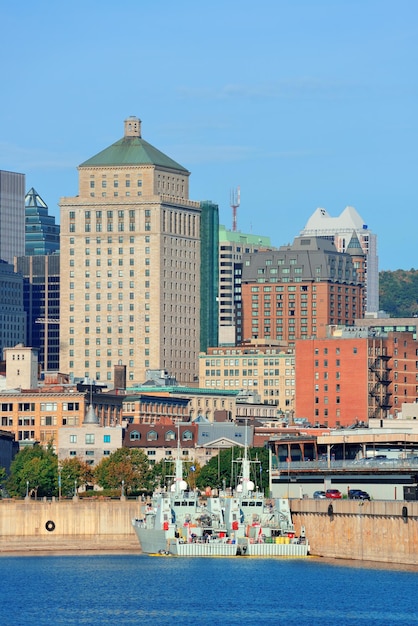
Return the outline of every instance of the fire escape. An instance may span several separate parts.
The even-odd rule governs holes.
[[[369,369],[368,394],[368,412],[369,418],[373,418],[382,419],[386,418],[388,412],[392,407],[391,397],[392,393],[388,388],[392,381],[390,377],[391,368],[389,366],[389,361],[391,357],[387,355],[378,355],[375,359],[369,359],[368,371]]]

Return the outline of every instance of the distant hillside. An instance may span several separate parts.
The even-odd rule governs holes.
[[[389,271],[383,271],[379,273],[379,308],[387,313],[392,317],[409,317],[418,316],[418,270],[412,269],[408,271],[403,270]]]

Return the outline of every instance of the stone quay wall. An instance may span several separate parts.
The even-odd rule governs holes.
[[[382,501],[336,500],[327,499],[323,500],[301,499],[291,501],[293,520],[297,533],[304,525],[312,555],[331,558],[418,565],[418,502],[402,501]]]
[[[44,501],[0,500],[0,554],[63,553],[67,552],[140,553],[140,546],[131,523],[132,518],[142,517],[143,503],[137,500],[78,500]],[[418,502],[337,500],[291,499],[291,509],[297,534],[303,525],[310,545],[311,554],[320,557],[417,565],[418,561]]]
[[[137,500],[89,500],[85,499],[41,501],[11,500],[0,500],[0,553],[11,552],[54,551],[86,551],[91,550],[107,552],[125,552],[140,553],[139,543],[132,526],[131,520],[141,516],[143,504]]]

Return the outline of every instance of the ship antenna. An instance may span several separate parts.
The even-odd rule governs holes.
[[[178,422],[177,427],[178,432],[177,439],[177,452],[175,468],[175,492],[180,494],[181,488],[181,483],[183,479],[183,463],[181,459],[180,450],[180,425]]]
[[[244,495],[248,494],[249,489],[248,488],[250,473],[249,467],[248,450],[247,434],[248,430],[248,420],[245,420],[245,439],[244,454],[242,472],[243,476],[242,481],[243,485],[243,493]]]

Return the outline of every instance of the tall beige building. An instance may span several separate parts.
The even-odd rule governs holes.
[[[79,166],[79,195],[61,199],[61,299],[60,322],[60,369],[77,377],[87,377],[112,384],[114,364],[126,365],[128,385],[144,383],[147,369],[165,369],[182,382],[191,382],[197,374],[200,313],[200,203],[189,200],[189,171],[142,139],[140,119],[131,116],[125,121],[123,138]]]

